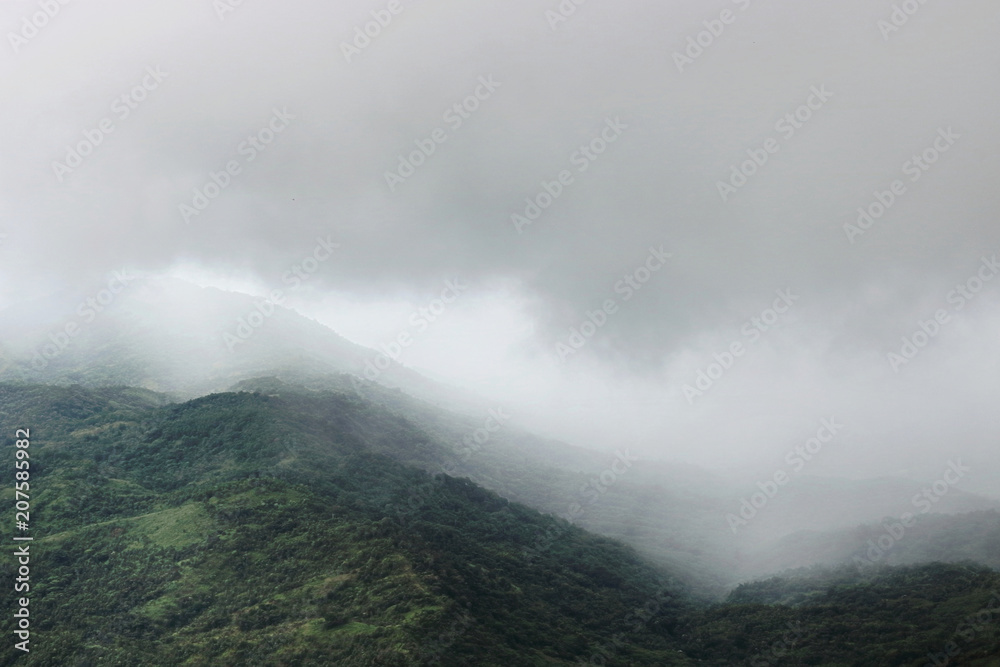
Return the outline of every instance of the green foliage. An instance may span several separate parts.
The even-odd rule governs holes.
[[[9,423],[32,427],[32,508],[37,539],[32,545],[32,653],[21,656],[0,652],[0,665],[446,665],[567,665],[589,660],[606,665],[916,665],[957,637],[968,665],[1000,654],[1000,613],[967,637],[956,634],[964,619],[977,614],[1000,589],[1000,574],[973,564],[803,571],[741,586],[722,605],[702,606],[662,568],[651,565],[630,548],[509,500],[470,481],[419,469],[413,462],[437,460],[443,446],[409,420],[355,395],[279,391],[218,394],[177,405],[142,390],[0,386],[0,412]],[[0,560],[0,581],[7,587],[15,571],[10,558]],[[3,434],[8,455],[14,441]]]
[[[739,586],[726,602],[691,616],[685,629],[688,655],[712,663],[724,660],[739,664],[798,665],[891,665],[922,667],[928,662],[928,654],[940,655],[951,642],[961,652],[947,664],[998,664],[1000,656],[1000,573],[975,564],[960,565],[938,563],[919,566],[862,568],[849,566],[831,570],[816,569]],[[795,601],[793,606],[771,604],[777,601]]]
[[[64,411],[62,388],[35,394],[32,460],[47,462],[32,469],[33,501],[39,512],[38,530],[49,536],[34,542],[32,608],[38,631],[32,653],[19,664],[289,664],[306,665],[513,664],[530,654],[535,664],[559,664],[587,650],[589,640],[609,642],[618,625],[660,588],[661,574],[624,547],[508,501],[465,480],[431,475],[379,453],[430,441],[398,419],[356,398],[320,403],[248,393],[214,395],[179,405],[147,406],[127,419],[101,395],[81,393],[72,408],[85,429],[66,419],[58,445],[48,440],[47,413]],[[669,632],[638,635],[635,649],[651,655],[677,652]],[[559,533],[560,538],[530,566],[522,553],[543,532]],[[657,623],[673,627],[684,603],[672,600],[659,610]],[[2,562],[3,575],[12,575],[10,562]]]

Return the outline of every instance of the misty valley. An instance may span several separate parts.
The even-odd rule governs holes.
[[[0,8],[0,326],[0,667],[1000,667],[1000,138],[1000,4],[995,0],[716,0],[336,0],[172,0],[168,2],[7,0]]]
[[[254,308],[254,298],[171,280],[136,278],[104,314],[43,365],[31,362],[57,322],[9,332],[0,395],[4,450],[24,460],[24,498],[30,497],[32,541],[17,544],[30,558],[30,577],[15,585],[26,616],[25,657],[6,650],[3,664],[300,665],[855,665],[996,664],[1000,607],[1000,501],[956,488],[970,468],[955,460],[935,482],[809,478],[808,464],[845,428],[834,416],[821,419],[812,438],[790,448],[783,468],[752,487],[698,468],[638,457],[626,444],[607,454],[531,434],[504,410],[392,362],[372,381],[356,374],[375,353],[273,303],[269,321],[234,354],[223,337],[235,319]],[[5,525],[14,525],[15,487],[4,487]],[[19,564],[8,559],[0,564],[4,577],[17,580]],[[15,434],[14,428],[30,429],[30,447]]]

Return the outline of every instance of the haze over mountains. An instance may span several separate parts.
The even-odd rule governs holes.
[[[108,381],[191,397],[226,388],[237,381],[282,368],[319,373],[362,373],[377,353],[346,341],[327,328],[268,301],[201,287],[180,280],[135,278],[122,285],[106,310],[100,313],[86,304],[85,296],[70,294],[12,308],[0,328],[8,349],[6,376],[28,379],[74,381],[74,373],[92,383],[96,373],[105,373]],[[385,382],[429,383],[395,363],[379,372]],[[78,335],[66,336],[66,325],[78,324]]]
[[[735,20],[717,37],[720,8],[635,1],[587,8],[553,21],[535,0],[401,11],[362,54],[348,60],[342,49],[381,9],[356,0],[334,5],[304,0],[294,10],[263,6],[218,17],[211,2],[185,0],[153,9],[112,1],[51,25],[0,66],[20,102],[5,112],[0,303],[7,305],[77,285],[93,296],[105,275],[119,269],[198,274],[208,283],[233,282],[258,296],[289,287],[285,275],[315,268],[293,296],[298,310],[375,349],[404,331],[410,311],[433,301],[451,278],[471,286],[448,313],[407,350],[403,361],[517,406],[534,429],[591,448],[610,449],[624,433],[647,458],[675,458],[707,468],[771,475],[788,450],[833,415],[850,431],[810,467],[812,474],[862,478],[895,474],[933,480],[953,456],[975,461],[977,475],[963,482],[981,493],[996,487],[997,306],[996,255],[1000,248],[994,188],[998,134],[994,119],[997,9],[986,0],[921,9],[892,24],[893,7],[852,0],[824,6],[723,2]],[[178,210],[215,183],[211,176],[235,159],[241,171],[198,216],[185,220]],[[448,139],[394,190],[385,182],[439,128]],[[106,139],[68,176],[52,169],[95,132]],[[556,351],[600,315],[609,300],[614,314],[569,358]],[[549,191],[565,188],[531,225],[518,229],[510,220]],[[747,349],[705,393],[688,401],[684,387],[707,386],[735,342]],[[110,106],[137,88],[143,101],[123,120]],[[237,148],[260,133],[272,141],[251,160]],[[31,2],[4,5],[8,24],[23,24]],[[153,91],[142,87],[149,67],[167,74]],[[467,116],[456,130],[443,116],[457,103]],[[277,111],[294,116],[279,134],[268,126]],[[793,304],[785,313],[770,312],[780,292]],[[719,186],[743,178],[747,183],[723,198]],[[902,367],[888,356],[920,348]],[[96,128],[106,116],[117,128],[105,136]],[[609,144],[609,123],[627,128]],[[498,83],[484,100],[481,78]]]
[[[410,0],[92,2],[0,1],[5,48],[0,68],[0,446],[15,466],[15,485],[0,485],[2,525],[32,535],[29,599],[9,596],[23,565],[0,554],[0,637],[31,628],[32,652],[0,643],[0,665],[343,665],[347,667],[641,665],[996,667],[1000,649],[1000,448],[1000,232],[999,11],[996,1],[840,0],[835,3],[741,0],[483,0],[472,3]]]
[[[626,438],[616,450],[599,452],[535,435],[500,405],[427,379],[374,350],[355,345],[324,326],[279,305],[271,307],[262,299],[165,278],[134,278],[99,315],[89,318],[65,307],[79,302],[77,295],[19,306],[7,314],[0,335],[7,343],[6,367],[0,374],[0,381],[96,386],[134,386],[168,394],[180,400],[231,389],[309,396],[316,392],[344,392],[377,401],[447,446],[433,455],[410,456],[399,450],[393,457],[431,472],[464,476],[504,496],[632,545],[645,555],[671,567],[704,595],[717,596],[742,579],[791,567],[847,562],[863,551],[850,532],[863,524],[898,521],[904,515],[953,514],[1000,509],[1000,501],[964,490],[964,472],[928,498],[919,496],[937,481],[885,477],[860,481],[793,473],[780,485],[767,476],[751,481],[682,464],[639,457]],[[813,549],[788,549],[802,530],[836,545],[820,555]],[[984,562],[991,542],[955,551]],[[911,542],[939,539],[933,529],[922,527]],[[483,431],[491,415],[499,416],[499,429]],[[75,335],[63,335],[68,321],[80,323]],[[242,323],[250,333],[232,345]],[[569,515],[574,504],[584,511]]]
[[[396,347],[390,338],[370,349],[352,343],[319,322],[267,301],[272,290],[259,290],[254,297],[198,287],[183,280],[148,275],[132,281],[112,298],[106,314],[86,303],[103,293],[108,279],[14,306],[0,324],[8,367],[0,372],[3,377],[71,380],[74,366],[82,362],[96,368],[99,355],[106,379],[192,396],[226,388],[236,381],[284,369],[350,373],[378,381],[452,409],[468,409],[472,391],[452,388],[447,377],[432,381],[405,364],[392,362],[388,355],[394,353],[401,363],[413,359],[413,348]],[[895,455],[912,424],[905,422],[884,428],[834,402],[823,412],[745,420],[734,415],[731,421],[750,430],[735,429],[720,442],[719,420],[709,419],[704,433],[690,429],[698,410],[679,417],[664,403],[658,426],[641,420],[583,434],[573,415],[586,415],[561,384],[553,384],[548,395],[485,390],[483,401],[494,407],[501,404],[528,430],[597,450],[614,451],[624,439],[642,458],[688,462],[751,486],[782,471],[794,478],[800,475],[845,477],[857,480],[891,475],[934,482],[954,458],[975,466],[975,474],[964,477],[960,489],[996,496],[998,471],[985,438],[966,434],[928,439],[909,455]],[[633,407],[652,408],[659,400],[655,389],[630,407],[629,400],[609,383],[602,408],[628,415]],[[809,459],[797,454],[828,418],[842,424],[831,443]],[[952,413],[960,423],[986,424],[981,395],[967,406],[968,418]],[[295,291],[285,289],[281,303],[306,310]],[[449,312],[429,330],[447,329]],[[697,454],[700,446],[718,455]],[[87,347],[86,361],[77,359]],[[586,390],[591,401],[603,402]],[[64,332],[75,324],[72,337]]]
[[[45,519],[31,544],[31,650],[26,660],[10,649],[0,653],[0,664],[276,664],[380,666],[537,664],[550,665],[841,664],[919,665],[953,645],[965,664],[986,667],[1000,652],[1000,634],[987,623],[1000,609],[1000,574],[978,563],[996,566],[1000,511],[927,515],[901,529],[891,521],[838,533],[793,535],[769,549],[748,555],[710,520],[734,501],[709,473],[639,461],[621,452],[610,465],[605,455],[542,439],[505,425],[480,444],[467,437],[489,421],[443,409],[350,375],[311,375],[297,385],[274,377],[245,380],[229,391],[182,402],[141,388],[0,383],[0,422],[31,425],[32,512]],[[865,489],[840,482],[821,501],[838,504],[856,493],[878,499],[881,484]],[[741,575],[815,562],[825,564],[730,588]],[[953,511],[992,503],[957,491],[946,505]],[[17,570],[4,560],[0,576],[13,579]],[[793,518],[775,499],[765,509]],[[577,526],[588,527],[636,547],[595,535]]]

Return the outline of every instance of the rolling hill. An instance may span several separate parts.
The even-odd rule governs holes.
[[[136,278],[91,324],[73,313],[78,297],[71,295],[23,305],[0,320],[0,338],[8,342],[0,379],[97,388],[117,385],[145,388],[159,402],[183,400],[225,390],[247,391],[276,396],[321,415],[342,404],[348,395],[379,407],[379,415],[364,413],[351,428],[363,434],[377,421],[391,419],[420,431],[420,446],[379,444],[378,453],[428,473],[464,477],[506,498],[557,517],[569,517],[578,527],[628,543],[642,555],[667,568],[705,599],[720,599],[732,586],[748,578],[815,563],[836,563],[823,548],[784,548],[779,540],[806,543],[790,536],[823,529],[849,531],[910,509],[909,500],[923,486],[917,481],[890,478],[860,481],[814,478],[796,478],[744,528],[734,534],[727,519],[756,487],[688,466],[652,460],[633,461],[626,440],[615,451],[599,452],[538,436],[520,427],[515,415],[507,420],[504,408],[423,377],[393,362],[371,380],[360,377],[378,353],[346,341],[328,328],[279,306],[245,342],[230,350],[225,338],[262,300],[173,280]],[[1000,508],[1000,502],[954,489],[931,509],[938,513],[955,514]],[[38,362],[34,354],[57,341],[71,319],[81,328],[53,358]],[[497,414],[499,428],[484,429]],[[780,556],[767,555],[773,547]]]

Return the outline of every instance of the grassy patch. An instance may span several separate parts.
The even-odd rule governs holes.
[[[156,545],[165,548],[181,548],[202,541],[213,526],[212,520],[199,504],[189,503],[179,507],[169,509],[135,518],[130,521],[133,530],[148,537]]]

